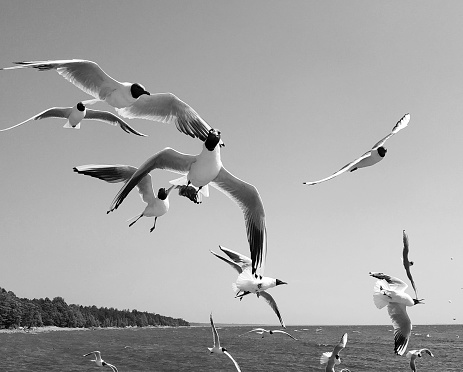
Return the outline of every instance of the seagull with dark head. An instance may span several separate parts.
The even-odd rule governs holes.
[[[167,213],[169,209],[169,201],[168,197],[173,188],[176,188],[173,185],[167,189],[163,188],[160,188],[156,196],[153,189],[151,175],[148,173],[138,182],[137,187],[143,200],[147,205],[144,211],[138,216],[134,217],[134,220],[128,225],[131,226],[142,217],[155,217],[154,224],[150,231],[151,232],[155,229],[157,218]],[[127,182],[137,170],[137,168],[129,165],[95,165],[94,164],[78,166],[73,168],[74,172],[103,180],[110,183]]]
[[[263,339],[264,337],[264,335],[267,334],[271,335],[278,334],[283,334],[288,336],[293,339],[297,341],[297,339],[287,332],[282,330],[274,329],[276,330],[269,330],[262,328],[255,328],[240,335],[238,336],[242,336],[249,333],[256,332],[254,333],[261,335]]]
[[[108,212],[116,210],[133,188],[148,174],[153,170],[158,169],[171,171],[185,175],[178,179],[171,181],[176,186],[195,186],[205,196],[209,195],[208,185],[210,184],[224,193],[234,201],[241,209],[243,213],[251,255],[252,265],[252,274],[256,273],[257,269],[261,267],[266,251],[266,234],[264,206],[258,191],[254,186],[234,176],[223,167],[220,155],[220,132],[213,129],[209,132],[201,153],[197,155],[190,155],[181,153],[171,148],[166,148],[155,154],[144,162],[125,184],[114,198]],[[187,197],[192,198],[191,193],[187,193]]]
[[[137,118],[163,122],[169,124],[174,124],[180,132],[195,138],[205,141],[211,127],[187,104],[171,93],[150,94],[140,83],[119,82],[104,72],[98,64],[92,61],[79,59],[71,59],[67,60],[54,60],[19,62],[15,62],[16,66],[4,68],[0,70],[6,70],[32,68],[42,71],[54,70],[81,90],[96,98],[83,102],[87,104],[93,104],[99,101],[103,101],[114,107],[121,116],[127,118]]]
[[[210,316],[210,320],[214,344],[212,348],[208,348],[211,354],[224,354],[231,359],[234,364],[237,371],[241,371],[239,366],[238,364],[227,350],[227,349],[221,346],[220,343],[219,335],[213,321],[212,314],[211,312]]]
[[[54,107],[46,110],[20,123],[5,129],[1,129],[0,131],[6,131],[14,128],[33,120],[39,120],[49,118],[57,118],[68,119],[63,128],[69,128],[80,129],[80,124],[82,120],[94,120],[104,122],[113,125],[118,125],[121,129],[127,133],[131,133],[140,136],[145,136],[145,135],[135,130],[123,120],[114,114],[106,111],[88,109],[82,102],[78,102],[74,107]]]
[[[101,354],[100,351],[94,351],[83,355],[84,357],[89,355],[94,354],[95,358],[96,359],[90,361],[97,363],[95,364],[100,367],[106,367],[104,366],[110,367],[113,372],[118,372],[117,368],[113,365],[106,362],[101,358]]]
[[[253,275],[251,272],[252,263],[251,259],[239,253],[221,246],[218,247],[230,258],[223,257],[212,251],[211,253],[228,264],[237,271],[239,275],[236,282],[232,283],[232,288],[236,294],[236,298],[242,299],[247,294],[255,293],[259,299],[261,295],[276,314],[282,327],[286,328],[275,300],[273,298],[267,291],[269,289],[279,285],[288,284],[285,282],[273,278]]]
[[[387,150],[384,146],[385,142],[391,137],[402,129],[406,127],[410,120],[410,114],[406,114],[398,121],[392,130],[389,134],[374,145],[372,149],[368,151],[361,156],[355,160],[349,163],[336,172],[330,176],[320,180],[316,181],[312,181],[304,182],[304,184],[310,185],[314,185],[322,182],[327,181],[343,173],[348,171],[352,172],[360,168],[368,167],[377,163],[385,157]]]
[[[409,295],[405,291],[408,285],[399,279],[379,272],[370,272],[370,276],[379,279],[375,284],[373,299],[377,308],[381,309],[386,306],[394,328],[394,352],[399,355],[403,355],[406,350],[412,330],[412,324],[405,308],[423,303],[424,299],[414,299]]]
[[[320,364],[326,364],[325,372],[335,372],[335,368],[334,370],[335,365],[339,365],[341,363],[341,359],[339,355],[340,352],[346,347],[347,341],[347,333],[344,333],[342,337],[340,342],[335,346],[332,352],[324,352],[320,358]]]
[[[416,359],[417,357],[420,358],[422,357],[423,353],[426,353],[432,357],[434,357],[434,356],[430,350],[426,348],[424,348],[422,349],[409,351],[406,355],[406,357],[410,359],[410,367],[413,372],[417,372],[416,364]]]

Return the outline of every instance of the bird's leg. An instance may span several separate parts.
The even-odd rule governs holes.
[[[150,229],[150,233],[154,230],[156,225],[157,217],[155,217],[154,224],[152,228]]]

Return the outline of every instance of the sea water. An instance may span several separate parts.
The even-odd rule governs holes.
[[[0,334],[0,372],[37,371],[103,371],[92,361],[92,356],[82,357],[88,352],[99,350],[104,360],[116,366],[120,372],[155,371],[236,371],[233,363],[224,355],[210,354],[207,348],[213,345],[211,327],[206,325],[194,327],[163,328],[97,329],[93,330]],[[297,342],[284,334],[262,335],[247,332],[255,326],[233,326],[217,324],[221,343],[240,365],[242,371],[324,371],[324,366],[318,362],[323,352],[332,351],[335,344],[339,343],[343,333],[348,332],[347,347],[340,353],[342,362],[336,369],[348,368],[352,372],[370,371],[381,372],[410,371],[409,361],[405,356],[398,356],[393,353],[394,338],[391,326],[288,326],[286,330],[295,337]],[[429,348],[435,357],[426,355],[416,360],[418,372],[463,371],[463,325],[415,325],[407,350]]]

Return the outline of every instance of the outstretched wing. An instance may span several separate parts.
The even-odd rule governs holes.
[[[403,355],[407,347],[412,327],[410,319],[406,311],[406,307],[404,304],[394,303],[389,303],[387,309],[393,325],[394,331],[394,349],[395,353],[399,355]]]
[[[219,336],[214,324],[212,316],[212,312],[210,315],[210,320],[212,331],[214,346],[215,347],[220,347],[220,343]]]
[[[171,93],[157,93],[159,94],[145,95],[141,96],[135,103],[127,107],[121,108],[116,110],[120,115],[126,118],[136,118],[163,122],[169,124],[174,124],[179,131],[194,138],[198,138],[204,142],[207,138],[211,127],[187,104]]]
[[[240,274],[243,272],[242,267],[238,264],[226,258],[219,255],[211,250],[209,251],[218,258],[222,260],[228,264],[233,268]]]
[[[222,167],[217,176],[210,184],[217,188],[228,196],[238,204],[243,212],[248,240],[250,248],[252,265],[252,274],[256,272],[257,268],[262,266],[267,249],[265,215],[263,203],[257,188],[250,184],[241,180],[230,173],[223,167]]]
[[[89,109],[87,107],[86,112],[85,119],[91,119],[100,121],[105,122],[112,125],[119,125],[121,129],[127,133],[131,133],[140,136],[146,136],[146,135],[137,131],[133,128],[127,123],[123,120],[111,112]]]
[[[28,122],[32,120],[39,120],[47,118],[63,118],[67,119],[70,115],[72,110],[72,107],[53,107],[42,112],[18,124],[12,126],[8,128],[2,129],[0,131],[6,131],[12,129]]]
[[[384,145],[385,142],[391,137],[407,126],[410,120],[410,114],[407,113],[398,121],[389,134],[374,145],[372,149],[376,149]]]
[[[406,283],[399,279],[379,272],[370,272],[370,276],[374,277],[378,279],[385,280],[389,285],[391,289],[398,291],[404,291],[408,286]]]
[[[347,171],[354,169],[357,164],[361,161],[371,156],[371,151],[368,151],[358,158],[351,162],[347,164],[339,170],[333,174],[332,175],[320,180],[316,181],[308,181],[303,183],[303,184],[312,185],[318,184],[329,180]]]
[[[403,242],[404,246],[403,251],[403,263],[407,276],[409,279],[415,292],[415,297],[418,298],[416,288],[410,269],[411,264],[408,257],[409,253],[409,246],[408,237],[404,229],[403,231]]]
[[[262,296],[270,306],[273,310],[277,316],[279,320],[282,327],[285,328],[286,328],[283,320],[281,316],[277,305],[275,301],[271,295],[265,291],[262,291],[258,293]]]
[[[346,347],[347,341],[347,333],[344,333],[340,341],[335,347],[333,351],[334,356],[335,355],[338,355],[341,350]]]
[[[272,330],[273,333],[281,333],[286,335],[295,340],[297,340],[297,339],[287,332],[280,330]]]
[[[237,371],[241,372],[241,370],[238,364],[231,355],[228,351],[224,350],[223,353],[229,357],[233,362],[235,366]]]

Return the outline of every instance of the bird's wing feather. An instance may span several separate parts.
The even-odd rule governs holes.
[[[213,319],[212,316],[212,312],[210,315],[210,320],[213,337],[214,345],[214,347],[220,347],[220,342],[218,333],[214,325]]]
[[[374,145],[372,149],[376,149],[384,145],[385,142],[391,137],[407,126],[410,120],[410,114],[407,113],[399,120],[393,128],[391,132],[386,136]]]
[[[355,167],[356,163],[357,164],[364,159],[369,158],[367,157],[371,156],[371,151],[368,151],[361,156],[355,160],[347,164],[339,170],[331,175],[323,179],[316,181],[310,181],[304,182],[304,184],[311,185],[313,185],[321,183],[329,180]]]
[[[421,354],[422,353],[425,352],[432,357],[434,357],[433,353],[428,349],[426,348],[422,348],[424,349],[420,349]]]
[[[143,95],[137,99],[137,101],[131,105],[117,110],[120,115],[127,118],[135,118],[151,120],[175,125],[179,131],[194,138],[198,137],[201,141],[205,141],[211,128],[190,106],[171,93],[159,93],[150,95]]]
[[[146,135],[137,131],[133,128],[127,123],[123,120],[111,112],[98,110],[88,109],[87,107],[86,112],[85,119],[91,119],[100,121],[105,122],[112,125],[119,125],[121,129],[127,133],[131,133],[140,136],[146,136]]]
[[[233,268],[240,274],[241,274],[243,270],[242,270],[241,266],[234,262],[226,258],[219,255],[211,250],[209,251],[218,258],[222,260],[228,264]]]
[[[415,297],[418,298],[415,283],[412,276],[410,269],[411,264],[410,263],[408,256],[409,252],[409,245],[408,236],[405,232],[405,229],[403,232],[403,242],[404,246],[403,251],[403,263],[407,276],[409,279],[415,292]]]
[[[117,194],[110,206],[108,212],[116,210],[130,192],[141,180],[148,173],[155,169],[160,169],[167,170],[182,174],[186,174],[189,170],[192,163],[195,161],[196,157],[191,155],[184,154],[170,148],[165,148],[151,157],[143,163]]]
[[[270,306],[273,310],[277,316],[279,320],[282,327],[285,328],[286,328],[283,320],[281,316],[277,305],[275,301],[271,295],[265,291],[261,291],[260,294],[260,296],[262,296]]]
[[[237,252],[227,248],[219,245],[219,247],[224,253],[228,255],[230,259],[231,259],[236,263],[240,265],[240,266],[243,270],[252,265],[252,260],[248,257]]]
[[[271,332],[276,333],[281,333],[286,335],[290,337],[295,340],[297,340],[297,339],[287,332],[280,330],[274,330]]]
[[[28,122],[32,120],[40,120],[46,118],[66,118],[66,119],[70,116],[72,109],[72,107],[53,107],[42,112],[18,124],[12,126],[8,128],[2,129],[0,131],[6,131],[12,129]]]
[[[394,338],[395,344],[394,349],[395,353],[399,355],[403,355],[407,347],[412,328],[411,322],[406,310],[406,306],[404,304],[394,303],[389,303],[388,307],[388,312],[393,324],[394,332]]]
[[[232,354],[228,353],[228,351],[224,351],[223,353],[229,357],[233,362],[237,370],[237,371],[241,372],[241,370],[238,364],[231,355]]]
[[[222,167],[217,176],[210,184],[217,188],[228,196],[239,205],[244,215],[247,237],[250,247],[252,266],[252,274],[256,272],[257,268],[262,266],[267,249],[265,215],[264,207],[258,191],[254,186],[241,180],[230,173],[223,167]]]
[[[333,351],[334,356],[335,355],[339,354],[340,351],[344,348],[345,348],[347,341],[347,333],[344,333],[342,337],[340,342],[336,345]]]
[[[399,279],[379,272],[371,272],[370,275],[376,278],[381,280],[385,280],[389,285],[390,289],[392,289],[398,291],[404,291],[408,286],[406,283]]]

